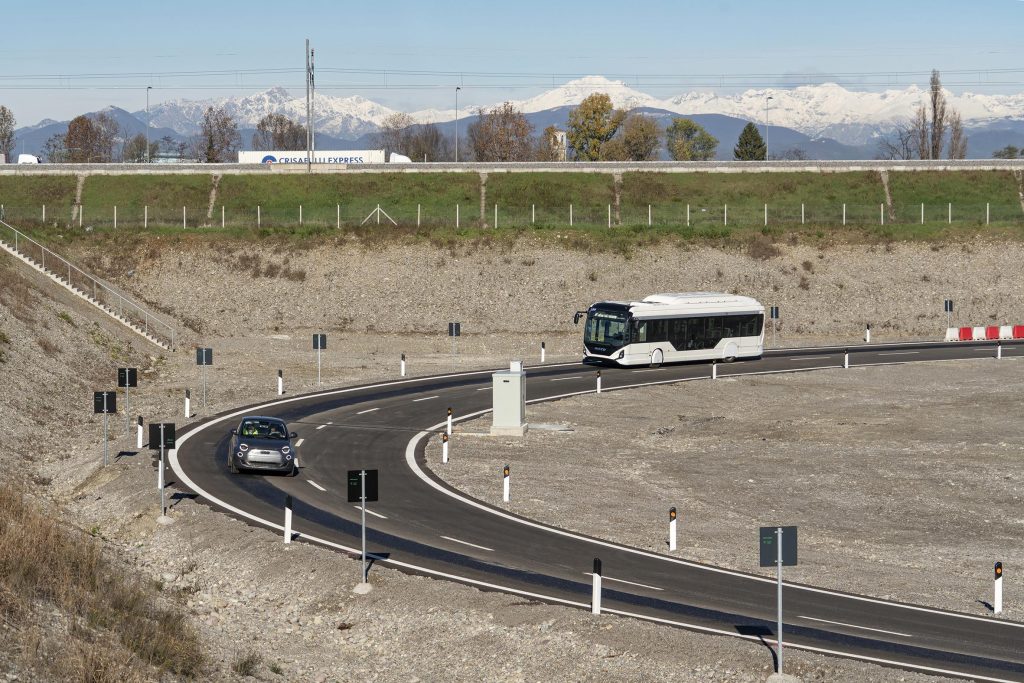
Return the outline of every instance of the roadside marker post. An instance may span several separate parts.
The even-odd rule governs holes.
[[[461,322],[448,322],[448,335],[451,340],[452,368],[454,371],[458,353],[458,346],[457,341],[461,334]]]
[[[772,346],[774,347],[776,344],[776,321],[780,319],[779,307],[774,305],[769,307],[769,315],[772,325]]]
[[[594,558],[592,577],[592,614],[596,615],[600,615],[601,611],[602,573],[602,566],[600,558]]]
[[[777,673],[783,674],[783,645],[782,590],[783,586],[782,571],[783,566],[797,566],[797,526],[780,527],[759,527],[759,550],[761,567],[777,566]]]
[[[450,437],[452,433],[452,429],[453,411],[451,407],[448,407],[447,412],[447,421],[446,434]]]
[[[108,464],[109,442],[109,415],[117,413],[116,404],[116,391],[102,391],[98,392],[94,392],[94,414],[103,414],[104,418],[104,442],[103,465],[105,468]]]
[[[545,353],[546,349],[545,346],[546,346],[544,341],[542,341],[540,345],[541,364],[545,363]]]
[[[843,365],[844,369],[849,369],[849,352],[848,348],[844,350],[844,361]]]
[[[596,393],[599,394],[601,393],[601,371],[599,370],[597,371],[596,380]]]
[[[137,449],[141,449],[143,446],[143,418],[140,414],[137,419]]]
[[[448,447],[449,437],[447,433],[442,433],[442,464],[447,464],[449,460]]]
[[[1002,561],[996,561],[994,567],[994,588],[993,611],[996,615],[1002,612],[1003,592],[1002,588],[1003,570]]]
[[[207,385],[206,378],[207,374],[206,367],[213,365],[213,357],[212,348],[204,347],[196,348],[196,364],[202,367],[203,406],[204,412],[207,408]]]
[[[400,376],[405,378],[406,374],[406,354],[402,352],[400,362]]]
[[[326,334],[318,333],[313,335],[313,348],[316,352],[317,358],[317,386],[321,386],[321,351],[327,348],[327,338]]]
[[[672,552],[676,551],[677,547],[677,511],[676,507],[671,507],[669,511],[669,551]]]
[[[711,379],[713,380],[717,380],[717,361],[712,361],[712,366]]]
[[[283,370],[279,369],[277,372],[277,392],[279,396],[283,395],[284,391],[283,378]]]
[[[951,317],[953,310],[953,300],[949,299],[944,299],[944,311],[947,316],[947,329],[951,327]]]
[[[184,409],[185,417],[189,418],[191,417],[190,396],[190,389],[185,389]]]
[[[283,536],[284,544],[290,544],[292,540],[292,525],[293,503],[292,495],[286,495],[285,502],[284,538]]]
[[[510,467],[507,463],[503,469],[503,501],[507,503],[510,501]]]
[[[1002,355],[1001,346],[1001,341],[999,341],[998,343],[997,341],[996,354],[996,359],[1001,359]]]
[[[871,324],[867,322],[866,326],[864,339],[865,343],[870,344],[871,342]]]

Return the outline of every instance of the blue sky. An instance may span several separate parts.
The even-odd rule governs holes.
[[[526,0],[505,3],[308,1],[294,3],[251,1],[104,2],[84,3],[9,0],[4,3],[5,29],[0,48],[0,103],[12,108],[21,126],[45,117],[63,119],[112,104],[134,111],[145,107],[145,86],[153,85],[151,100],[242,95],[279,84],[301,94],[304,40],[309,37],[316,52],[318,90],[335,95],[358,94],[400,109],[452,108],[454,86],[461,82],[460,106],[528,97],[577,76],[595,74],[623,78],[640,89],[662,98],[692,89],[731,91],[748,87],[777,87],[831,79],[858,89],[881,89],[928,82],[920,73],[937,67],[952,90],[1010,94],[1024,90],[1024,56],[1019,49],[1024,21],[1024,0],[904,0],[844,2],[807,1],[549,2]],[[287,73],[250,73],[270,69],[294,69]],[[348,68],[369,73],[331,71]]]

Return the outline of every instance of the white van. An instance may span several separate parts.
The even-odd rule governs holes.
[[[17,164],[40,164],[39,158],[33,155],[29,154],[19,154]]]

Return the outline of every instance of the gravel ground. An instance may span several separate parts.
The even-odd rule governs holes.
[[[500,492],[497,466],[511,461],[517,488],[540,476],[552,494],[532,502],[514,497],[513,509],[561,524],[561,497],[588,505],[584,480],[537,458],[543,451],[582,464],[587,442],[600,446],[594,485],[626,468],[635,496],[619,506],[588,512],[588,532],[660,551],[668,505],[682,510],[680,555],[752,571],[754,528],[763,521],[801,525],[801,561],[787,577],[832,585],[980,613],[996,551],[1007,565],[1006,617],[1015,618],[1012,567],[1021,565],[1019,515],[984,512],[1020,499],[1012,397],[1022,388],[1018,361],[994,362],[981,361],[705,383],[579,398],[530,408],[530,420],[573,424],[571,434],[531,431],[525,442],[458,439],[448,477],[488,501]],[[771,654],[757,645],[535,603],[384,569],[374,571],[375,592],[356,597],[357,562],[302,544],[285,549],[274,533],[249,527],[188,498],[172,498],[174,525],[161,528],[150,453],[134,453],[134,429],[112,419],[114,464],[100,468],[102,421],[91,414],[91,391],[113,388],[117,366],[138,366],[142,370],[131,413],[182,425],[182,391],[190,387],[200,414],[199,374],[189,347],[165,355],[8,262],[0,263],[0,348],[8,387],[0,401],[9,428],[0,433],[0,467],[26,478],[35,494],[60,504],[69,523],[98,532],[126,567],[159,579],[195,619],[211,647],[211,680],[242,679],[231,668],[246,652],[258,653],[260,680],[761,681],[770,673]],[[195,326],[186,341],[214,347],[208,412],[273,396],[277,369],[284,369],[288,393],[308,390],[316,380],[310,332],[329,333],[322,378],[330,386],[397,377],[398,352],[408,353],[410,374],[504,365],[511,356],[536,360],[539,340],[547,341],[549,361],[575,358],[579,346],[570,313],[601,297],[632,297],[657,290],[738,289],[784,306],[784,342],[849,341],[859,338],[862,319],[873,319],[878,336],[937,335],[945,325],[940,299],[952,295],[965,322],[1023,320],[1016,245],[868,248],[783,246],[782,256],[762,261],[740,253],[663,247],[632,257],[546,250],[527,244],[460,253],[428,247],[280,249],[220,249],[204,254],[185,245],[109,265],[108,275]],[[791,651],[787,668],[808,681],[926,681],[938,679]],[[291,268],[292,277],[252,275],[253,256]],[[466,331],[454,362],[443,325],[460,319]],[[913,386],[930,386],[928,395],[898,396]],[[786,495],[755,503],[778,485]],[[829,467],[807,467],[810,457],[829,459]],[[905,581],[887,566],[903,567]]]

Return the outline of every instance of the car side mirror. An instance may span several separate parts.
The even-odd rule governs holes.
[[[581,317],[586,313],[582,311],[577,311],[574,315],[574,325],[578,325]]]
[[[296,432],[292,432],[289,434],[289,438],[293,439],[298,437],[297,433]]]
[[[231,428],[230,433],[232,435],[237,435],[237,429],[235,428]]]

